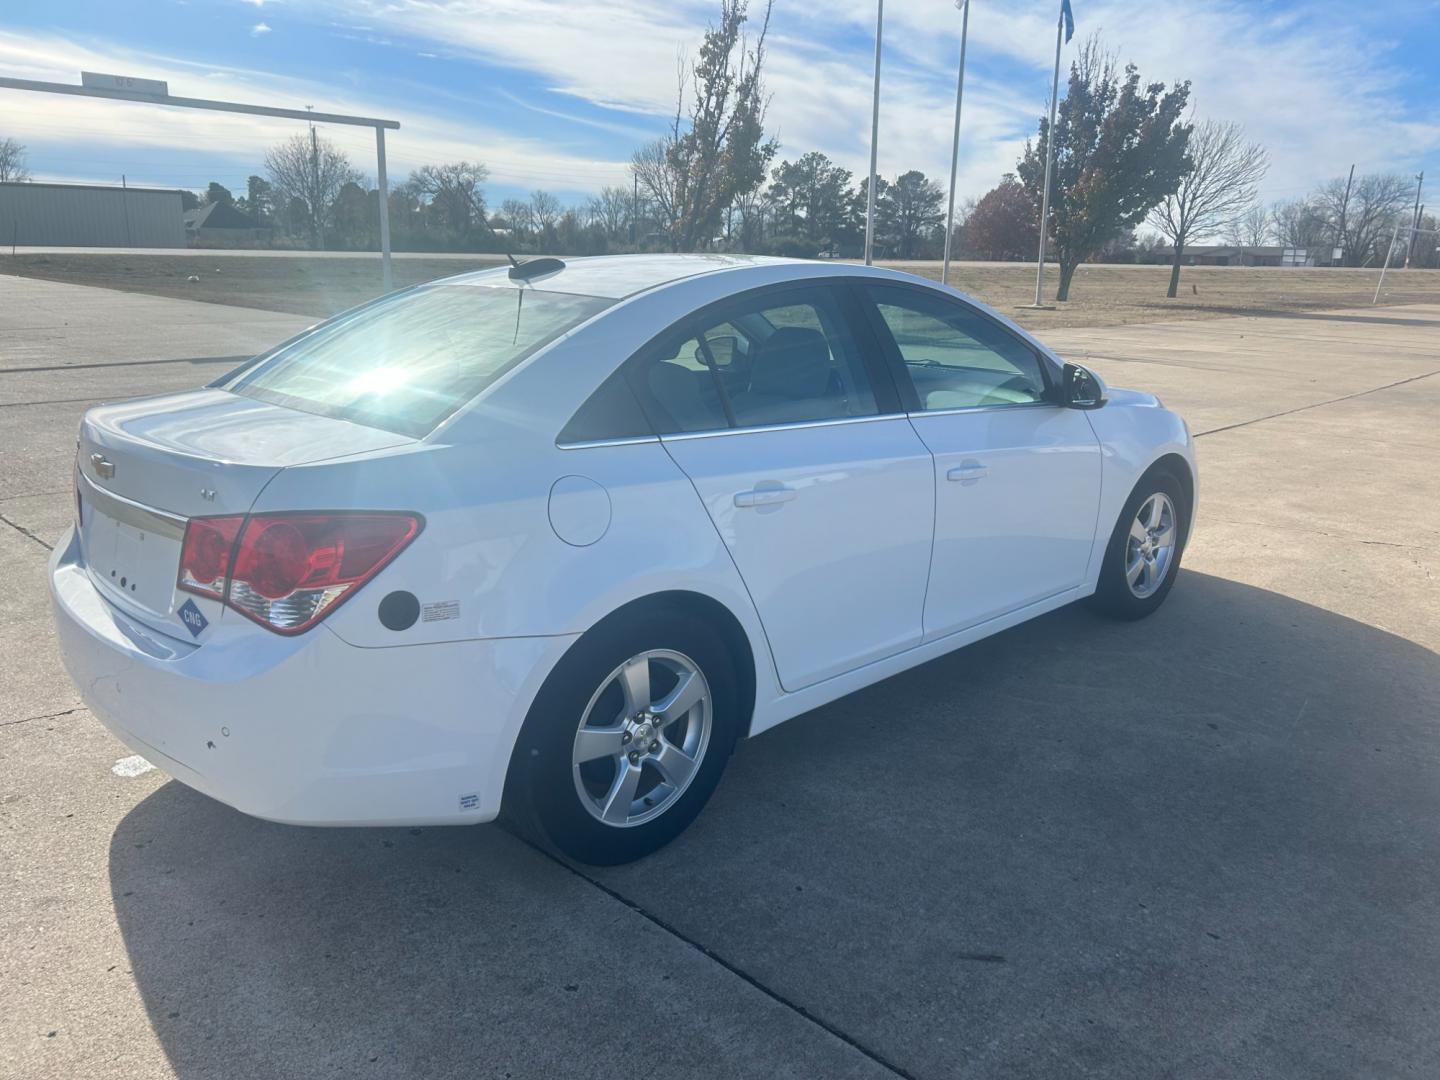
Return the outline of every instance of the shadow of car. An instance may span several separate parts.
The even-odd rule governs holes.
[[[1432,1004],[1440,990],[1440,766],[1433,739],[1440,710],[1440,656],[1408,640],[1265,590],[1186,570],[1167,607],[1143,624],[1113,624],[1070,607],[869,688],[743,745],[707,814],[676,844],[639,864],[585,873],[646,910],[661,927],[499,830],[313,830],[256,822],[171,782],[135,807],[114,833],[109,866],[117,915],[150,1019],[180,1077],[352,1074],[374,1062],[386,1075],[628,1075],[658,1065],[661,1075],[834,1075],[875,1065],[815,1026],[816,1044],[797,1042],[772,1014],[779,1006],[685,943],[694,942],[913,1076],[1187,1075],[1346,1076],[1433,1069],[1440,1055]]]

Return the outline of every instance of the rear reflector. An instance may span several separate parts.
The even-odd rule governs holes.
[[[177,584],[180,589],[217,599],[254,621],[280,634],[297,634],[312,627],[373,577],[417,536],[424,523],[417,514],[389,512],[334,512],[326,513],[282,513],[190,519],[186,529]]]

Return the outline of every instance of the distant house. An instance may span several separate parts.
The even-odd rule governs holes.
[[[1308,251],[1304,248],[1273,246],[1200,245],[1186,248],[1185,259],[1188,265],[1300,267],[1305,266],[1329,265],[1339,261],[1340,250],[1321,249]]]
[[[1285,249],[1277,246],[1200,245],[1187,248],[1185,252],[1186,261],[1191,265],[1228,266],[1282,266]]]
[[[193,210],[185,211],[183,216],[187,244],[192,247],[240,247],[269,242],[272,230],[263,226],[258,220],[227,203],[210,203]]]

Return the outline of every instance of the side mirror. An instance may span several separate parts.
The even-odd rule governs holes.
[[[1065,363],[1063,369],[1061,394],[1063,403],[1066,407],[1078,409],[1098,409],[1106,404],[1108,397],[1107,389],[1100,377],[1086,368],[1072,363]]]
[[[740,351],[738,339],[732,335],[719,335],[705,340],[717,366],[721,368],[728,368],[733,364],[736,354]],[[704,356],[697,347],[696,356],[697,361],[704,363]]]

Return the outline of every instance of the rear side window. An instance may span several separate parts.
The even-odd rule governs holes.
[[[867,370],[831,290],[823,286],[761,293],[692,320],[644,352],[627,368],[633,389],[658,432],[664,434],[830,420],[873,415],[879,411]]]
[[[471,284],[448,284],[403,293],[326,326],[244,370],[222,387],[234,393],[303,411],[332,416],[415,437],[423,437],[493,381],[534,352],[610,305],[609,299],[524,288],[513,289]]]

